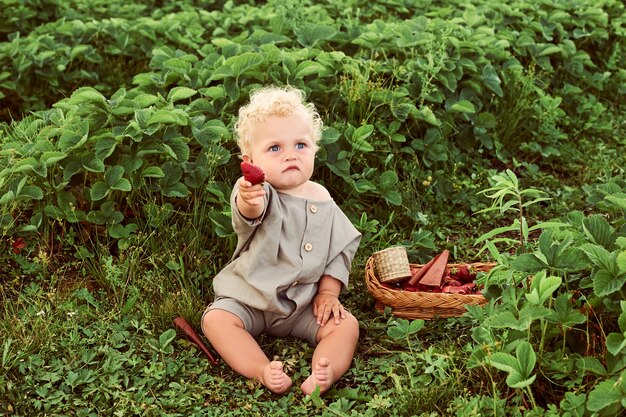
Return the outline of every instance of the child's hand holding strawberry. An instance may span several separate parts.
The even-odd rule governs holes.
[[[238,209],[243,216],[250,219],[256,219],[262,214],[263,208],[263,199],[265,195],[265,191],[262,185],[264,178],[264,174],[260,167],[244,161],[241,164],[242,172],[244,177],[239,183],[239,193],[236,201]]]

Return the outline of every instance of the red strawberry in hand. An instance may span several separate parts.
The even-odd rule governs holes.
[[[253,186],[254,185],[262,183],[265,179],[265,175],[263,171],[259,166],[243,161],[241,164],[241,169],[245,180],[250,182]]]

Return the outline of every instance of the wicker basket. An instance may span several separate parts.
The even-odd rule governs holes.
[[[374,260],[371,256],[366,263],[365,272],[365,281],[368,289],[376,301],[376,309],[383,312],[386,307],[391,307],[393,315],[397,317],[413,319],[431,319],[435,317],[459,317],[466,312],[465,305],[483,305],[488,301],[480,294],[472,294],[468,295],[460,294],[417,292],[390,289],[382,286],[375,273]],[[497,264],[493,263],[473,263],[469,265],[479,272],[487,272]],[[410,264],[410,267],[418,268],[424,265]],[[458,267],[462,264],[448,264],[448,267]]]

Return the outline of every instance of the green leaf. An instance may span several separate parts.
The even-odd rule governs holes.
[[[180,74],[187,74],[191,71],[192,67],[191,63],[183,59],[175,57],[168,59],[163,62],[163,67],[175,73]]]
[[[606,341],[606,345],[607,349],[612,355],[617,356],[622,350],[626,349],[626,339],[624,334],[612,333],[607,336]]]
[[[4,193],[0,199],[0,205],[6,205],[14,201],[15,199],[15,192],[10,190],[5,193]]]
[[[381,189],[390,189],[395,188],[397,183],[398,183],[398,176],[396,172],[391,170],[382,173],[379,178],[379,184]]]
[[[369,152],[373,151],[374,147],[368,142],[367,143],[367,138],[371,136],[374,130],[374,125],[368,124],[359,127],[352,132],[351,139],[351,144],[354,149],[358,151]]]
[[[490,358],[489,364],[496,368],[505,372],[510,373],[517,372],[517,369],[519,366],[517,359],[510,354],[499,352],[495,352]]]
[[[46,151],[48,152],[43,152],[39,160],[47,166],[49,166],[59,161],[64,159],[67,155],[67,154],[63,152],[53,151]]]
[[[545,272],[540,272],[534,277],[531,284],[531,292],[525,295],[529,302],[535,305],[543,305],[556,289],[558,289],[562,282],[561,278],[557,276],[546,276]]]
[[[106,173],[105,174],[105,183],[109,188],[115,184],[119,179],[121,179],[125,171],[123,167],[120,165],[116,165],[107,169]]]
[[[435,115],[429,106],[424,106],[416,112],[412,113],[417,120],[420,120],[432,125],[436,126],[440,126],[441,122]]]
[[[602,297],[612,294],[620,290],[626,281],[626,275],[624,273],[617,275],[606,269],[598,269],[592,279],[594,292],[597,296]]]
[[[605,199],[623,210],[626,210],[626,198],[614,195],[609,195],[605,197]]]
[[[519,312],[519,319],[520,323],[527,323],[526,328],[528,328],[532,322],[542,319],[550,315],[550,311],[549,309],[539,305],[524,305]]]
[[[317,62],[311,61],[304,61],[297,65],[295,76],[298,79],[302,79],[307,76],[321,73],[325,71],[325,67],[321,64]]]
[[[562,293],[556,299],[554,308],[546,318],[546,321],[568,328],[571,328],[586,321],[586,316],[573,307],[570,294]]]
[[[176,331],[173,329],[168,329],[159,336],[159,343],[161,348],[164,348],[172,343],[176,336]]]
[[[307,24],[309,25],[297,26],[293,29],[297,37],[297,41],[303,46],[309,48],[314,48],[317,43],[324,40],[328,40],[334,37],[337,31],[333,26],[321,25]]]
[[[178,137],[169,139],[162,144],[164,148],[176,161],[180,162],[184,162],[189,159],[190,151],[189,146],[182,137]]]
[[[261,64],[265,60],[262,54],[254,52],[247,52],[228,58],[224,63],[224,65],[232,68],[233,76],[238,79],[241,75],[255,67]]]
[[[425,323],[424,320],[419,319],[410,321],[406,319],[395,319],[390,322],[387,328],[387,335],[392,338],[396,340],[401,340],[406,338],[409,336],[418,332],[423,328]]]
[[[59,139],[59,149],[64,152],[70,151],[70,150],[81,147],[87,140],[89,136],[89,121],[84,120],[78,124],[70,126],[70,128],[65,128],[61,129],[61,135]]]
[[[149,166],[144,169],[141,174],[143,176],[141,177],[161,178],[165,175],[163,171],[160,167],[153,166]]]
[[[42,167],[39,161],[33,157],[25,157],[27,158],[20,159],[15,161],[11,170],[11,172],[16,173],[25,172],[30,170],[34,172],[41,171]],[[43,166],[44,171],[46,166]]]
[[[506,353],[498,352],[494,353],[489,359],[489,364],[508,373],[506,381],[509,386],[519,389],[524,388],[530,385],[534,382],[536,375],[530,376],[534,369],[536,362],[536,355],[529,342],[523,341],[516,347],[516,357]]]
[[[615,239],[613,228],[609,224],[607,220],[602,215],[591,215],[583,220],[583,230],[585,234],[592,242],[602,246],[607,249],[611,250],[611,245],[614,243]]]
[[[238,100],[240,95],[240,89],[236,79],[234,78],[227,78],[224,82],[224,88],[227,94],[229,99],[234,102]]]
[[[588,375],[593,374],[601,376],[607,376],[608,374],[606,369],[599,359],[595,357],[586,356],[580,358],[576,360],[576,365],[580,372],[584,375]]]
[[[471,113],[475,113],[475,108],[473,104],[469,101],[467,100],[461,100],[451,105],[448,111],[450,112]]]
[[[131,223],[126,226],[120,224],[116,224],[110,225],[107,229],[111,237],[118,239],[128,239],[132,237],[134,233],[138,230],[138,226],[134,223]]]
[[[81,157],[81,163],[83,168],[88,171],[93,172],[105,172],[105,166],[103,161],[97,158],[93,155],[86,154]]]
[[[619,272],[622,273],[626,273],[626,250],[622,250],[617,256],[616,260]]]
[[[214,209],[209,212],[209,217],[214,226],[215,234],[219,237],[226,237],[233,236],[234,233],[232,225],[232,220],[230,216]]]
[[[189,193],[188,189],[182,182],[178,182],[171,185],[166,186],[161,188],[161,194],[168,197],[172,197],[179,198],[186,197]]]
[[[333,127],[328,127],[324,129],[322,133],[322,137],[319,143],[320,145],[325,144],[329,144],[334,143],[339,139],[341,135],[340,131]]]
[[[340,159],[334,162],[326,161],[326,165],[332,172],[340,177],[346,178],[350,178],[350,162],[346,159]]]
[[[533,375],[527,378],[523,377],[521,373],[511,373],[506,379],[507,385],[513,388],[517,388],[519,389],[524,388],[532,384],[536,380],[536,375]]]
[[[104,216],[105,224],[115,224],[119,223],[123,220],[124,216],[121,212],[115,210],[114,204],[112,201],[104,202],[100,208],[99,212]]]
[[[90,197],[92,201],[98,201],[104,198],[108,195],[109,191],[109,187],[102,181],[101,181],[94,183],[90,190]]]
[[[384,199],[390,204],[395,205],[400,205],[402,202],[402,196],[399,191],[395,190],[384,190],[381,194]]]
[[[97,159],[103,161],[113,153],[118,143],[116,139],[112,137],[100,137],[95,144],[95,155]]]
[[[532,305],[529,305],[522,308],[519,313],[519,318],[514,315],[511,311],[506,311],[494,314],[486,318],[484,324],[491,327],[496,328],[513,329],[523,331],[527,330],[529,328],[533,321],[540,319],[549,315],[551,311],[544,307]]]
[[[68,103],[74,105],[96,104],[100,104],[102,105],[106,104],[106,100],[104,96],[98,91],[91,87],[83,87],[76,90],[71,96],[68,100]]]
[[[501,81],[496,71],[492,65],[488,64],[483,68],[482,75],[484,84],[488,88],[498,96],[502,97],[504,93],[501,87]]]
[[[524,272],[528,272],[532,273],[541,271],[547,268],[548,266],[544,261],[540,259],[534,254],[525,253],[519,256],[510,263],[514,270]]]
[[[584,254],[580,249],[576,248],[568,248],[557,258],[552,266],[553,267],[563,271],[577,271],[588,268],[588,262]]]
[[[201,121],[196,120],[192,124],[192,133],[200,145],[204,147],[209,146],[210,143],[221,143],[223,139],[229,136],[229,132],[228,130],[221,120],[210,120],[200,126]]]
[[[474,243],[474,246],[484,241],[486,241],[502,233],[511,232],[515,232],[519,230],[519,220],[515,219],[514,223],[509,226],[505,226],[496,228],[480,236]],[[522,264],[520,264],[520,268],[523,268]],[[523,271],[525,269],[519,269]],[[482,212],[486,210],[481,210]]]
[[[626,381],[626,371],[623,371],[620,376],[620,379],[614,378],[603,381],[596,385],[593,390],[589,393],[588,397],[587,408],[591,411],[600,411],[610,406],[620,404],[618,403],[623,402],[626,397],[626,393],[624,387],[624,383],[620,383],[620,381]]]
[[[124,178],[121,178],[116,181],[110,188],[112,190],[117,190],[121,191],[128,192],[132,190],[132,188],[131,184],[128,179]]]
[[[146,108],[151,106],[159,100],[157,96],[149,94],[140,94],[133,98],[133,102],[137,103],[141,108]]]
[[[178,114],[171,110],[161,109],[163,110],[158,110],[151,115],[146,122],[147,127],[148,126],[156,124],[175,124],[183,126],[187,123],[178,115]]]
[[[192,97],[193,95],[197,94],[197,91],[191,88],[180,86],[171,89],[167,97],[167,101],[174,102]]]
[[[520,369],[519,370],[524,382],[531,381],[524,385],[520,385],[519,383],[513,384],[508,384],[514,388],[522,388],[527,385],[530,385],[535,378],[530,378],[536,364],[536,355],[530,343],[525,341],[524,341],[518,345],[516,349],[516,356],[520,365]]]
[[[592,244],[583,244],[580,248],[587,256],[592,263],[602,268],[609,270],[613,269],[613,261],[611,253],[606,249],[600,245]]]
[[[549,45],[541,51],[537,56],[540,57],[546,56],[551,54],[558,53],[562,52],[562,48],[560,46],[556,45]]]
[[[23,199],[20,197],[26,197],[30,199],[40,200],[43,199],[43,192],[41,188],[35,185],[25,185],[21,190],[18,196],[18,199]]]

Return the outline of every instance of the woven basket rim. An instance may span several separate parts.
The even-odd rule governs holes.
[[[482,294],[454,294],[446,293],[414,292],[384,287],[376,277],[372,256],[366,261],[365,272],[365,280],[367,288],[376,301],[376,309],[382,311],[387,307],[391,307],[393,314],[399,317],[429,319],[436,317],[457,317],[462,315],[467,311],[464,305],[484,305],[487,301]],[[469,264],[480,272],[487,272],[498,264],[492,262],[468,262],[464,263],[448,263],[447,267],[456,267]],[[409,267],[416,268],[422,267],[425,265],[411,263]]]

